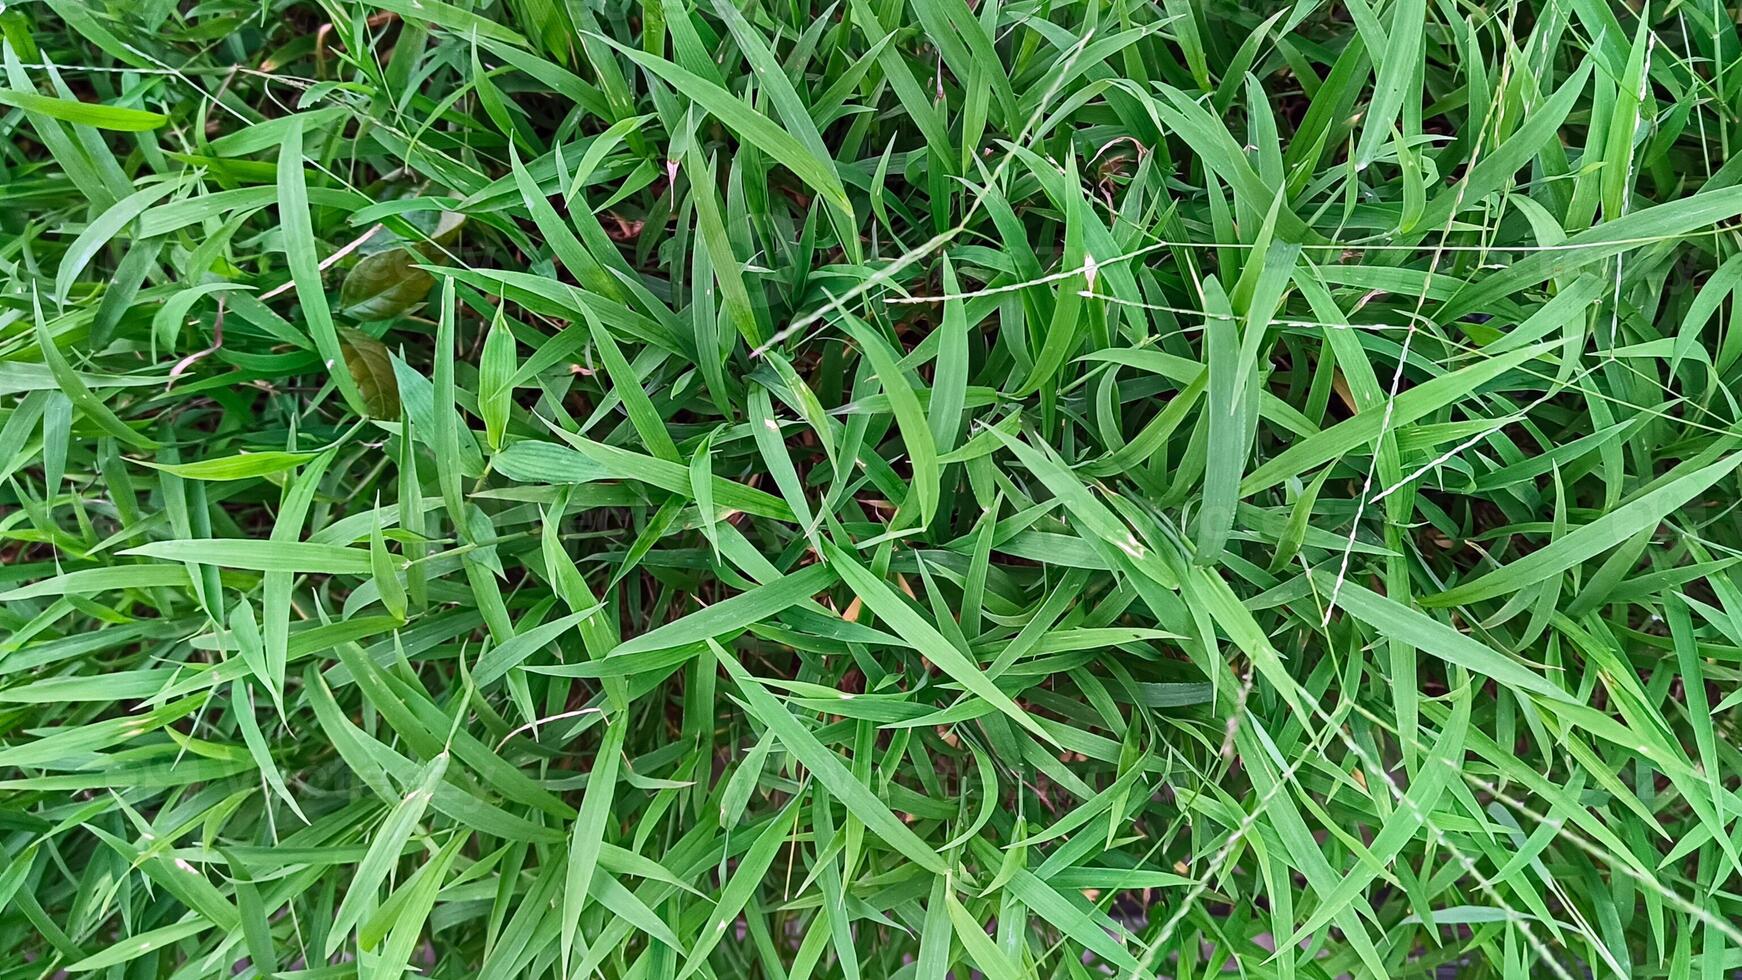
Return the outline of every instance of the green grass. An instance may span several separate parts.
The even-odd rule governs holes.
[[[1742,969],[1742,513],[1741,153],[1742,41],[1730,4],[1562,0],[1237,3],[1220,0],[373,0],[360,4],[44,0],[0,13],[0,978],[523,978],[1659,977],[1716,980]]]

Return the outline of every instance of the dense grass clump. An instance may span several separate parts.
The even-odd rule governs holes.
[[[0,978],[551,978],[1725,977],[1742,967],[1742,568],[1742,333],[1734,313],[1742,274],[1742,34],[1720,3],[1126,0],[376,0],[280,3],[45,0],[0,11]]]

